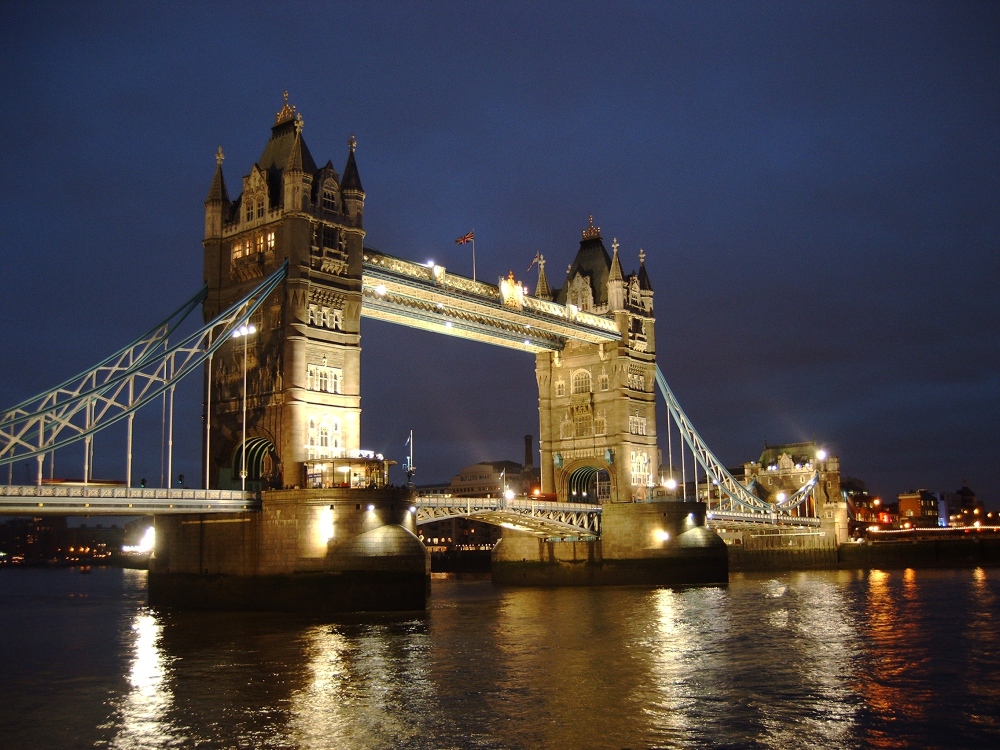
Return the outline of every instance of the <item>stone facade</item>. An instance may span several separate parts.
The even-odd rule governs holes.
[[[353,136],[342,178],[329,161],[321,168],[316,165],[302,137],[303,120],[285,100],[261,157],[242,181],[242,193],[230,201],[223,176],[221,147],[216,172],[205,206],[204,270],[208,291],[203,312],[207,322],[239,300],[288,259],[288,277],[251,318],[257,332],[244,339],[232,339],[214,354],[206,382],[206,401],[210,418],[208,476],[211,487],[229,488],[240,486],[243,429],[242,412],[244,357],[247,377],[247,455],[248,489],[302,486],[303,461],[346,455],[360,447],[360,332],[364,194],[355,162]]]
[[[655,345],[652,291],[641,250],[639,273],[622,276],[617,240],[613,244],[613,256],[608,256],[598,227],[592,221],[584,233],[576,258],[568,270],[565,285],[551,293],[555,302],[569,306],[571,310],[613,316],[621,339],[613,344],[569,343],[562,352],[543,352],[536,355],[536,376],[539,392],[541,471],[542,493],[554,493],[559,500],[610,503],[647,499],[656,478],[658,454],[656,440],[655,397]],[[542,269],[537,294],[544,298],[549,288]]]

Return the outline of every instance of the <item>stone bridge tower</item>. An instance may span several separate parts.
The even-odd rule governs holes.
[[[360,333],[364,193],[355,161],[353,135],[342,177],[330,161],[318,168],[303,139],[303,118],[288,102],[286,95],[261,156],[242,180],[242,193],[230,200],[223,175],[221,147],[215,174],[205,206],[204,272],[209,291],[203,309],[206,322],[239,300],[288,259],[288,278],[251,318],[257,332],[246,339],[232,339],[214,354],[206,380],[208,477],[211,487],[239,488],[242,469],[242,381],[246,343],[247,381],[246,459],[247,489],[304,486],[306,463],[337,457],[359,448],[360,414]]]
[[[644,264],[644,254],[640,249],[638,273],[623,276],[617,240],[612,243],[613,253],[610,257],[591,216],[590,226],[584,230],[580,246],[561,289],[549,290],[542,266],[537,294],[582,311],[613,315],[621,336],[614,344],[588,344],[571,341],[562,352],[544,352],[536,355],[536,374],[539,391],[542,491],[557,494],[559,501],[624,502],[648,498],[657,474],[659,462],[655,423],[655,345],[652,288]]]

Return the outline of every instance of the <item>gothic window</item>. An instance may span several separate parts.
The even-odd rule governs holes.
[[[568,421],[563,421],[560,426],[560,439],[568,439],[572,437],[573,433],[573,423]]]
[[[330,323],[330,327],[336,330],[343,330],[343,315],[342,310],[336,309],[331,310]]]
[[[595,433],[597,435],[607,435],[607,422],[605,414],[603,411],[599,411],[597,416],[594,421]]]
[[[573,416],[574,436],[578,438],[592,435],[593,425],[589,408],[577,408]]]
[[[266,243],[268,251],[273,251],[275,247],[275,233],[272,231],[267,234],[267,241]]]
[[[256,237],[256,251],[258,254],[263,253],[264,247],[264,238],[261,234],[261,236]]]
[[[608,375],[606,371],[602,371],[602,372],[599,378],[599,387],[601,391],[605,391],[609,390],[609,379]]]
[[[245,212],[245,218],[246,222],[252,221],[253,217],[253,204],[248,197],[246,201]]]
[[[313,325],[317,324],[318,316],[318,306],[314,304],[309,304],[308,309],[308,324]]]
[[[313,459],[317,457],[317,438],[316,423],[314,419],[310,418],[308,422],[307,441],[308,458]]]
[[[263,218],[265,211],[265,205],[263,199],[262,199],[257,202],[256,209],[256,215],[258,219]]]
[[[587,393],[591,392],[591,373],[587,370],[580,370],[573,374],[572,383],[572,394]]]
[[[631,451],[631,462],[632,486],[648,486],[650,479],[650,473],[649,471],[650,463],[648,455],[643,451]]]
[[[233,244],[232,249],[232,259],[237,260],[243,257],[243,243],[238,241]]]
[[[335,191],[330,183],[324,185],[322,193],[322,207],[327,210],[332,211],[336,211],[336,195]]]
[[[562,379],[558,379],[555,384],[555,396],[560,397],[565,396],[565,383]]]
[[[328,327],[329,323],[329,308],[325,306],[320,308],[317,324],[321,327]]]
[[[308,364],[307,367],[307,390],[316,391],[338,394],[342,392],[343,373],[341,368],[329,367],[325,365]]]
[[[646,435],[647,425],[647,418],[636,415],[629,415],[629,433],[637,435]]]

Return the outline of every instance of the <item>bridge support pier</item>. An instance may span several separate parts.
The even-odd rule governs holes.
[[[408,490],[390,488],[374,490],[328,489],[263,492],[262,511],[227,514],[160,516],[155,518],[156,544],[149,566],[149,604],[190,609],[322,612],[391,611],[424,610],[429,586],[430,561],[428,553],[415,534],[415,516],[410,510],[412,499]]]
[[[605,504],[602,513],[602,536],[593,541],[548,540],[523,532],[504,530],[503,537],[494,550],[492,564],[493,582],[512,585],[718,585],[728,583],[728,549],[722,539],[705,525],[705,504],[676,502]]]

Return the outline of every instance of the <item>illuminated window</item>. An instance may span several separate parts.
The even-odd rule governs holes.
[[[647,435],[647,421],[645,417],[641,417],[637,415],[630,415],[629,420],[629,433],[637,435]]]
[[[259,235],[256,239],[256,251],[258,254],[263,253],[264,247],[264,237]]]
[[[631,462],[632,486],[648,486],[650,479],[650,463],[648,455],[643,451],[631,451]]]
[[[591,386],[592,380],[590,372],[587,370],[580,370],[573,374],[572,383],[572,394],[587,393],[591,392]]]
[[[267,250],[273,251],[275,247],[275,233],[270,231],[267,235]]]
[[[243,246],[242,242],[235,242],[232,247],[232,259],[235,260],[239,259],[243,257]]]

